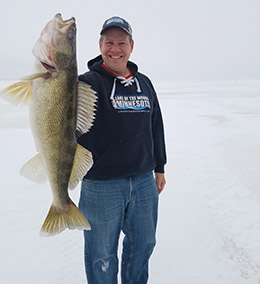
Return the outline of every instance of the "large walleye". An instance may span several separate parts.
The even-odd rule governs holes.
[[[45,235],[53,235],[59,233],[65,229],[90,229],[89,223],[70,198],[68,194],[68,188],[74,188],[91,167],[93,162],[91,152],[76,143],[76,133],[80,134],[88,131],[93,124],[96,98],[95,93],[89,85],[77,81],[76,42],[76,30],[75,19],[63,20],[59,13],[45,27],[33,49],[33,53],[36,58],[35,73],[24,80],[10,86],[3,90],[2,94],[17,103],[30,101],[30,107],[29,111],[31,127],[38,154],[25,164],[21,170],[21,174],[35,181],[40,181],[47,177],[53,193],[53,203],[41,229],[41,233]]]

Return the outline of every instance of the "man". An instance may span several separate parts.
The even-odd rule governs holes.
[[[84,231],[85,243],[85,265],[87,277],[89,284],[117,284],[118,262],[117,254],[119,237],[121,230],[125,234],[123,245],[121,272],[122,284],[131,283],[147,283],[148,275],[148,262],[154,248],[157,221],[158,195],[163,189],[165,184],[164,167],[166,160],[163,125],[157,97],[151,82],[146,76],[138,72],[136,65],[129,61],[134,45],[131,28],[128,22],[119,17],[112,17],[104,22],[99,43],[101,55],[88,62],[89,72],[79,76],[80,80],[89,84],[96,91],[98,98],[95,122],[90,132],[79,137],[78,142],[91,151],[93,155],[94,165],[83,179],[79,207],[91,224],[91,231]]]

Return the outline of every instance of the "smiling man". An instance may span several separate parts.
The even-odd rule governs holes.
[[[100,40],[100,49],[104,63],[104,65],[109,71],[117,76],[127,77],[130,73],[132,71],[128,69],[127,64],[129,58],[131,54],[133,49],[134,43],[130,34],[126,33],[123,29],[115,28],[108,29],[106,28],[102,33]]]
[[[131,28],[128,22],[119,17],[113,17],[105,21],[102,29],[99,43],[101,55],[88,62],[89,71],[79,76],[80,80],[90,85],[96,91],[98,99],[95,122],[90,132],[84,134],[78,138],[78,142],[92,152],[94,162],[93,166],[84,178],[82,184],[79,208],[89,221],[91,226],[91,231],[84,231],[85,245],[85,268],[89,284],[117,284],[118,264],[117,252],[120,232],[124,233],[121,274],[122,284],[147,283],[148,279],[148,263],[156,242],[155,238],[157,221],[158,197],[165,185],[164,167],[166,163],[166,157],[162,117],[156,93],[149,78],[138,71],[137,65],[129,61],[134,45]]]

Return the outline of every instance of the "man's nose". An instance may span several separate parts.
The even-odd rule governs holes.
[[[111,47],[112,51],[116,52],[120,50],[120,46],[117,44],[113,44],[112,49]]]

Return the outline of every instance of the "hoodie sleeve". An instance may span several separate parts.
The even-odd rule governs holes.
[[[90,85],[96,92],[97,90],[97,84],[95,84],[95,80],[93,80],[93,75],[89,72],[87,72],[78,76],[78,80]]]
[[[158,99],[155,90],[154,92],[155,98],[153,111],[152,120],[152,129],[154,145],[154,153],[156,166],[155,167],[155,172],[162,173],[164,173],[164,167],[167,161],[166,154],[165,138],[164,131],[163,121]]]

